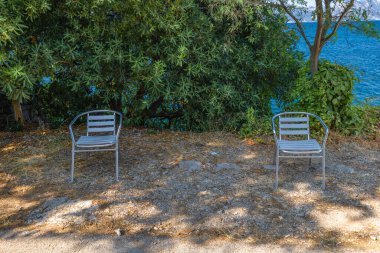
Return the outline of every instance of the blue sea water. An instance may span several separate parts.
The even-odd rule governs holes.
[[[354,93],[356,98],[356,102],[362,101],[368,98],[375,98],[369,102],[374,105],[380,105],[380,39],[372,38],[364,35],[357,32],[351,31],[346,27],[339,27],[336,38],[326,44],[322,50],[320,57],[349,67],[355,71],[361,81],[355,84]],[[304,23],[306,35],[312,43],[316,29],[316,23],[308,22],[310,23]],[[309,58],[309,50],[305,41],[301,37],[297,45],[297,49],[305,53],[305,57]],[[372,21],[375,25],[380,33],[380,21]],[[289,27],[294,28],[296,24],[289,24]]]

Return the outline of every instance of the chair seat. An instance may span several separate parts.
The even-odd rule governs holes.
[[[101,146],[109,146],[115,144],[117,140],[115,135],[103,135],[101,136],[80,136],[80,137],[76,143],[76,146],[81,147]]]
[[[278,140],[279,150],[280,151],[287,153],[318,153],[322,152],[322,149],[319,143],[314,139],[309,139],[311,140]]]

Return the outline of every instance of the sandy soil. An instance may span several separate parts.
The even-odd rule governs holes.
[[[267,165],[272,163],[274,144],[270,137],[264,137],[254,140],[242,140],[236,135],[225,133],[155,132],[147,130],[127,129],[122,132],[120,157],[121,182],[114,182],[114,156],[111,152],[79,154],[76,161],[75,183],[68,183],[71,145],[67,131],[37,131],[21,133],[0,133],[0,252],[22,252],[23,246],[32,244],[31,250],[42,252],[92,252],[97,246],[100,251],[155,252],[205,252],[209,251],[232,252],[272,252],[321,252],[325,251],[358,252],[380,252],[380,144],[378,140],[367,141],[351,138],[346,139],[336,135],[331,137],[328,144],[327,173],[327,191],[320,190],[321,178],[320,161],[314,160],[310,169],[306,160],[286,160],[281,163],[279,191],[273,191],[274,171]],[[194,161],[195,167],[183,166],[182,161]],[[116,235],[115,229],[120,229],[121,236]]]

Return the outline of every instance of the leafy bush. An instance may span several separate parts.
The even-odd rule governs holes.
[[[63,117],[57,116],[52,116],[51,118],[50,116],[48,120],[50,128],[55,129],[59,128],[60,127],[65,123],[65,119]]]
[[[262,116],[260,117],[256,111],[251,107],[247,109],[246,116],[246,121],[242,126],[240,130],[240,135],[245,138],[249,137],[249,138],[257,136],[266,135],[271,134],[272,129],[271,122],[271,117],[269,116]]]
[[[13,121],[9,121],[6,127],[6,130],[12,132],[14,132],[23,131],[23,129],[24,129],[22,125],[19,121],[15,121],[11,120]]]
[[[290,92],[290,103],[285,106],[287,110],[294,110],[310,112],[320,116],[332,129],[340,129],[345,128],[346,124],[352,120],[352,112],[351,107],[353,99],[353,95],[352,93],[355,81],[359,80],[355,76],[354,72],[346,67],[323,60],[320,62],[318,71],[311,77],[308,62],[304,67],[299,70],[299,77],[295,83],[294,87]]]
[[[346,129],[343,129],[343,133],[347,134],[360,135],[364,135],[375,138],[379,138],[380,134],[380,106],[374,106],[369,104],[367,100],[357,105],[352,106],[352,115],[354,115],[354,119],[352,120],[351,125],[348,125]]]
[[[346,67],[341,65],[332,63],[326,60],[320,62],[318,71],[311,77],[308,64],[299,70],[299,76],[293,88],[289,90],[290,95],[285,106],[285,110],[304,111],[310,112],[320,116],[331,129],[338,131],[344,134],[353,135],[366,134],[373,133],[374,129],[378,127],[379,119],[379,109],[366,103],[357,105],[353,105],[353,91],[354,83],[358,80],[353,71]]]
[[[292,83],[296,71],[300,65],[294,51],[296,35],[287,29],[285,16],[263,5],[259,8],[250,1],[187,0],[183,1],[168,0],[86,1],[54,1],[46,0],[26,2],[22,4],[15,0],[0,1],[0,14],[5,13],[9,24],[17,20],[17,33],[11,35],[11,43],[6,41],[0,53],[0,65],[13,70],[13,66],[22,65],[19,70],[7,75],[0,73],[0,88],[7,91],[5,84],[15,91],[22,91],[23,96],[14,97],[19,100],[33,99],[32,103],[43,120],[58,122],[53,117],[60,117],[65,120],[81,111],[98,108],[108,108],[123,111],[129,124],[134,125],[197,131],[215,129],[238,130],[244,121],[247,109],[251,107],[258,111],[268,111],[270,98],[277,88]],[[53,81],[48,87],[40,87],[43,77],[48,77]],[[23,75],[13,82],[8,78],[16,72]],[[87,95],[91,87],[95,87],[95,94]],[[6,92],[9,99],[14,99],[10,92]],[[28,81],[24,85],[20,78]]]

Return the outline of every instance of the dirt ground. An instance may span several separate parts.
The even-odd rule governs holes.
[[[345,138],[332,134],[328,142],[327,161],[327,189],[322,192],[320,161],[315,160],[310,168],[307,159],[287,160],[281,161],[279,190],[273,191],[274,171],[270,165],[273,159],[274,143],[270,137],[244,140],[233,134],[220,132],[202,133],[162,131],[158,132],[141,129],[123,129],[120,141],[120,182],[115,182],[114,154],[110,152],[92,153],[80,153],[76,158],[75,183],[69,183],[71,152],[71,143],[67,130],[37,131],[15,133],[0,133],[0,245],[0,251],[9,249],[18,237],[27,243],[31,238],[49,252],[60,251],[48,248],[43,242],[49,238],[50,244],[59,237],[75,240],[93,238],[98,242],[106,240],[113,245],[111,249],[121,241],[135,245],[128,252],[190,252],[216,251],[210,245],[221,245],[222,252],[234,252],[236,245],[244,246],[248,252],[255,247],[256,252],[276,251],[281,252],[297,251],[302,252],[338,251],[351,252],[380,252],[380,141]]]

